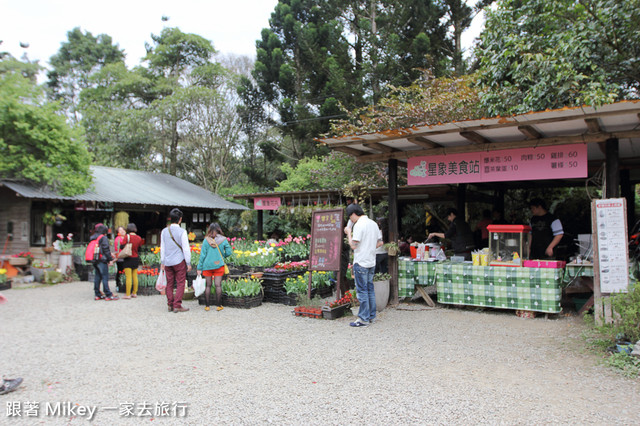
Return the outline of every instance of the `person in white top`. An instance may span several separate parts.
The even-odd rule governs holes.
[[[353,223],[353,227],[346,226],[344,230],[350,246],[354,251],[354,260],[353,271],[355,280],[357,296],[360,303],[360,307],[357,320],[349,325],[355,327],[368,326],[376,318],[376,306],[373,279],[376,262],[376,248],[383,244],[378,232],[379,230],[377,224],[366,216],[360,206],[356,204],[352,204],[347,207],[346,216]]]
[[[184,312],[190,309],[182,307],[182,299],[185,289],[186,273],[192,269],[191,264],[191,256],[187,233],[180,225],[183,214],[179,209],[173,208],[169,215],[171,221],[171,225],[164,229],[161,234],[161,269],[165,272],[167,283],[166,292],[168,308],[168,312]],[[175,282],[175,296],[174,293],[174,280]]]

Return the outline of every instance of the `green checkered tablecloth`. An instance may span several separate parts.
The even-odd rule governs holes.
[[[562,283],[564,288],[580,277],[594,277],[593,264],[584,265],[572,264],[567,264],[564,270],[563,281]]]
[[[562,290],[561,286],[564,271],[560,269],[542,268],[476,266],[468,264],[438,263],[436,266],[438,302],[445,304],[454,304],[534,311],[549,313],[559,313],[561,309],[560,303]]]
[[[408,259],[398,259],[398,285],[399,289],[398,294],[399,298],[412,297],[415,293],[415,286],[420,285],[427,286],[436,284],[436,262],[430,262],[412,261]]]

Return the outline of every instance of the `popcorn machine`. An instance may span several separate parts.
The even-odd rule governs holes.
[[[490,266],[522,266],[522,261],[529,258],[529,253],[531,234],[531,227],[526,225],[488,225],[487,229],[489,233],[489,246]]]

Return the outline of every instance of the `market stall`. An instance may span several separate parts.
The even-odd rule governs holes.
[[[410,258],[399,258],[399,297],[413,297],[419,287],[435,285],[437,290],[438,303],[475,306],[549,313],[559,313],[561,309],[561,301],[564,270],[557,268],[485,266],[478,266],[465,262],[461,263],[432,261],[417,261]]]

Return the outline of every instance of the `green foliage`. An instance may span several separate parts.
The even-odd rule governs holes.
[[[640,377],[640,359],[630,355],[625,352],[612,353],[605,361],[605,364],[613,368],[621,371],[626,377],[635,378]]]
[[[617,334],[623,334],[630,341],[635,342],[640,340],[640,282],[636,282],[629,286],[628,292],[616,294],[612,299],[612,308],[620,316],[616,323],[613,331]]]
[[[482,105],[490,115],[510,114],[568,106],[599,105],[626,98],[636,98],[640,84],[640,64],[637,60],[640,44],[637,29],[640,24],[640,3],[636,0],[623,2],[612,0],[556,0],[506,0],[499,2],[498,8],[488,13],[486,24],[476,55],[479,63],[479,86],[482,92]]]
[[[90,77],[106,65],[113,63],[124,63],[124,52],[114,45],[110,36],[101,34],[96,37],[87,31],[83,33],[80,28],[77,27],[67,33],[68,41],[62,43],[57,53],[51,57],[50,62],[52,69],[47,72],[48,80],[47,85],[50,93],[55,100],[59,100],[69,117],[73,117],[73,122],[78,121],[77,110],[81,91],[91,86]]]
[[[0,62],[2,66],[0,76],[0,177],[7,179],[23,179],[45,186],[68,196],[78,194],[87,190],[91,182],[89,167],[91,160],[90,156],[78,130],[70,128],[59,113],[59,104],[45,102],[43,90],[20,71],[24,68],[11,59],[6,59]]]
[[[377,104],[348,111],[348,119],[332,121],[331,134],[338,135],[374,132],[425,123],[430,124],[481,117],[483,113],[478,107],[480,100],[478,92],[473,86],[475,81],[475,75],[471,75],[452,78],[435,78],[432,73],[426,71],[408,87],[390,87],[390,91],[387,96],[379,100]]]
[[[246,297],[255,296],[261,293],[262,291],[261,281],[257,279],[242,278],[235,280],[224,280],[222,283],[222,291],[228,295],[234,297]]]

